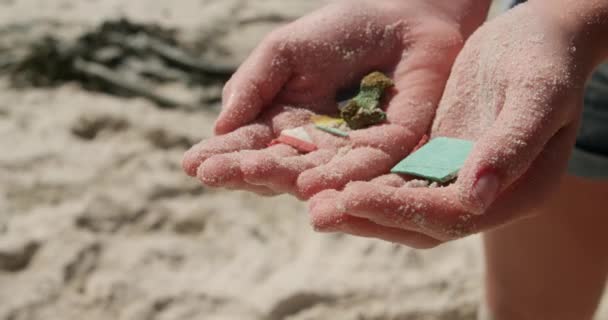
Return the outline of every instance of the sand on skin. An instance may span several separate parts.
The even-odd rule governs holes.
[[[74,84],[51,90],[12,90],[3,79],[0,85],[0,204],[0,319],[382,319],[473,319],[481,292],[481,265],[478,238],[474,237],[423,252],[378,241],[313,233],[308,224],[304,205],[289,197],[263,198],[244,193],[203,189],[180,170],[181,156],[190,143],[211,135],[214,111],[191,113],[161,110],[143,100],[126,100],[82,91]],[[183,0],[177,5],[162,1],[84,1],[0,0],[0,27],[36,23],[69,33],[110,17],[127,16],[139,21],[154,21],[181,28],[184,37],[194,39],[212,28],[228,29],[212,44],[230,51],[215,58],[223,62],[240,62],[263,35],[274,27],[274,23],[260,22],[238,26],[230,21],[279,14],[294,18],[320,5],[323,1],[268,1]],[[73,135],[73,129],[89,119],[123,125],[104,127],[92,141]],[[47,26],[49,19],[61,22],[62,26]]]

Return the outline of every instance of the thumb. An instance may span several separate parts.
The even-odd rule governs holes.
[[[492,204],[499,194],[524,175],[551,139],[564,125],[564,116],[565,112],[548,110],[547,104],[529,103],[520,98],[508,98],[503,109],[493,124],[477,141],[459,176],[457,183],[462,204],[472,213],[481,214]]]
[[[232,131],[256,119],[263,109],[271,103],[288,80],[292,72],[286,47],[276,32],[269,35],[254,51],[239,68],[225,87],[223,93],[223,103],[222,110],[215,123],[215,134],[224,134]]]

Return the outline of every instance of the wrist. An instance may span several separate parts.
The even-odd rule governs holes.
[[[566,0],[531,0],[531,5],[538,7],[539,14],[543,14],[556,23],[561,30],[569,40],[577,52],[577,58],[590,63],[590,68],[592,69],[604,60],[608,58],[608,42],[605,37],[608,33],[608,1],[588,1]]]

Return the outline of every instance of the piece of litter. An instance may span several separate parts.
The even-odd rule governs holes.
[[[321,115],[316,115],[311,117],[311,121],[316,125],[337,128],[341,126],[345,123],[344,119]]]
[[[273,145],[281,143],[286,144],[293,147],[302,152],[311,152],[317,150],[317,146],[313,143],[312,139],[306,130],[302,127],[298,127],[296,128],[283,130],[278,138],[273,140],[270,144]]]
[[[380,72],[373,72],[365,77],[362,81],[358,95],[352,99],[344,106],[340,108],[340,115],[348,124],[351,129],[362,129],[382,122],[386,120],[386,113],[380,107],[381,102],[386,90],[394,86],[394,82],[387,76]]]
[[[429,186],[430,182],[426,180],[411,180],[407,182],[406,182],[403,187],[410,188],[425,188]]]
[[[343,131],[336,128],[320,125],[315,125],[315,129],[316,128],[320,130],[337,136],[344,137],[348,137],[349,135],[348,133]]]
[[[472,150],[474,143],[470,141],[452,138],[443,137],[439,137],[433,139],[416,151],[404,159],[391,170],[392,173],[406,174],[423,178],[442,183],[448,182],[456,178],[466,159]]]
[[[312,139],[304,127],[297,127],[295,128],[282,130],[281,132],[281,136],[286,136],[301,140],[308,143],[313,143]]]
[[[312,122],[314,123],[316,128],[320,130],[337,136],[344,137],[348,137],[349,135],[348,133],[349,129],[344,119],[338,118],[322,115],[316,115],[311,117]]]

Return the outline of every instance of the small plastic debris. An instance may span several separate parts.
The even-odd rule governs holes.
[[[391,171],[393,173],[406,174],[423,178],[440,183],[448,182],[456,178],[466,159],[472,150],[474,143],[470,141],[452,138],[443,137],[439,137],[433,139],[429,142],[397,164]]]
[[[291,146],[295,148],[299,151],[307,153],[317,150],[317,146],[313,143],[312,139],[306,130],[302,127],[298,127],[296,128],[283,130],[278,138],[273,140],[270,144],[273,145],[282,143]]]
[[[319,125],[315,125],[315,129],[316,128],[320,130],[337,136],[344,137],[348,137],[349,135],[348,133],[339,129],[331,127]]]
[[[411,188],[424,188],[429,187],[430,183],[430,182],[426,180],[422,180],[416,179],[415,180],[411,180],[405,183],[404,187]]]
[[[348,133],[349,129],[344,119],[331,117],[322,115],[312,116],[311,118],[316,128],[320,130],[337,136],[344,137],[348,137]]]
[[[338,128],[344,125],[345,123],[344,119],[331,117],[330,116],[320,115],[316,115],[311,117],[311,121],[316,125],[329,127]]]
[[[362,129],[382,122],[386,120],[386,113],[380,107],[382,98],[386,90],[394,86],[394,82],[381,72],[373,72],[364,78],[361,83],[359,94],[348,102],[347,104],[340,109],[340,115],[346,122],[351,129]]]

